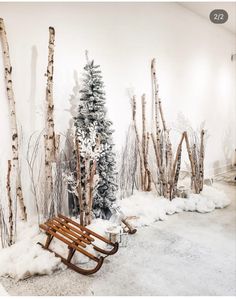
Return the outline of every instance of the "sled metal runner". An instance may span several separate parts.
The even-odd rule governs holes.
[[[115,254],[118,250],[118,242],[114,243],[102,236],[85,227],[65,216],[58,213],[58,216],[50,219],[46,222],[44,224],[40,224],[39,227],[46,232],[47,237],[46,241],[44,245],[38,242],[43,248],[49,251],[54,253],[57,257],[61,258],[61,261],[70,268],[81,274],[85,275],[89,275],[97,272],[101,267],[104,261],[107,256]],[[91,269],[84,269],[71,263],[72,257],[77,252],[81,253],[86,256],[92,261],[96,262],[96,266]],[[54,237],[68,245],[68,254],[67,258],[63,257],[59,254],[49,248],[51,242]],[[97,238],[98,239],[111,246],[112,250],[106,250],[95,245],[94,242]],[[104,256],[97,257],[85,249],[92,248]]]

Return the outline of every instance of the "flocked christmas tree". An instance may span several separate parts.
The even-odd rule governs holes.
[[[96,167],[97,180],[96,187],[93,194],[93,212],[95,216],[100,218],[109,219],[111,215],[110,207],[116,199],[117,184],[116,183],[116,169],[115,156],[113,150],[112,135],[113,131],[111,128],[112,122],[107,119],[107,112],[105,106],[105,101],[106,101],[100,66],[94,64],[94,60],[90,61],[87,56],[87,63],[84,68],[85,72],[81,92],[80,103],[78,109],[78,115],[75,119],[76,138],[80,145],[82,153],[81,158],[81,183],[84,191],[86,188],[86,183],[84,175],[85,171],[84,166],[85,164],[83,160],[86,155],[87,147],[89,148],[89,151],[96,151],[96,144],[94,134],[99,141],[100,147],[99,154],[96,159],[97,160]]]

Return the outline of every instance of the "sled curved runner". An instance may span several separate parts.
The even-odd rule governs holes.
[[[109,255],[115,254],[118,250],[118,243],[114,243],[104,237],[81,225],[67,217],[63,215],[59,214],[58,217],[54,217],[43,224],[39,225],[40,228],[46,232],[47,238],[45,244],[37,243],[45,249],[53,253],[60,258],[63,263],[75,271],[84,275],[89,275],[97,272],[101,267],[103,263],[105,258]],[[96,266],[91,269],[84,269],[71,263],[71,259],[76,252],[82,253],[84,255],[95,262],[96,262]],[[58,239],[67,245],[68,245],[68,254],[67,258],[63,257],[59,254],[49,248],[51,242],[54,237]],[[98,239],[111,246],[113,248],[110,250],[106,250],[92,243],[96,240],[94,239]],[[106,256],[101,256],[98,258],[88,251],[86,249],[91,247],[98,252],[103,254]]]

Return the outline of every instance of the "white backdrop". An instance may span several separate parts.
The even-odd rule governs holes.
[[[204,119],[210,135],[207,145],[206,158],[206,168],[210,170],[230,164],[236,144],[236,62],[230,60],[231,54],[236,52],[236,37],[224,28],[196,15],[179,4],[171,3],[31,3],[0,3],[0,17],[4,18],[10,47],[18,122],[21,125],[25,144],[33,131],[42,129],[46,79],[44,75],[47,65],[48,27],[54,25],[56,32],[54,96],[55,106],[56,131],[66,132],[71,115],[68,111],[71,106],[69,99],[73,93],[76,77],[80,79],[85,61],[84,50],[88,49],[91,58],[101,65],[106,87],[108,114],[114,124],[116,149],[120,149],[124,141],[125,133],[130,122],[130,106],[128,93],[131,89],[139,98],[143,92],[150,98],[151,91],[150,72],[150,62],[153,57],[157,58],[158,77],[163,105],[167,121],[170,125],[176,121],[178,113],[182,112],[196,128]],[[8,109],[4,83],[2,59],[0,65],[0,147],[1,171],[6,168],[6,159],[11,156]],[[173,132],[174,139],[178,137],[177,133]]]

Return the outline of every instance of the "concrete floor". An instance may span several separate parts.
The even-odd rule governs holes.
[[[8,278],[1,278],[0,281],[10,295],[120,295],[219,295],[236,295],[236,190],[235,186],[217,183],[217,187],[222,187],[232,200],[232,204],[223,210],[216,210],[208,214],[203,214],[186,212],[170,216],[167,221],[155,223],[151,226],[139,229],[136,235],[130,236],[128,248],[121,248],[117,254],[106,259],[104,264],[100,271],[93,276],[85,277],[70,270],[58,271],[50,276],[44,276],[32,277],[26,280],[17,282]]]

